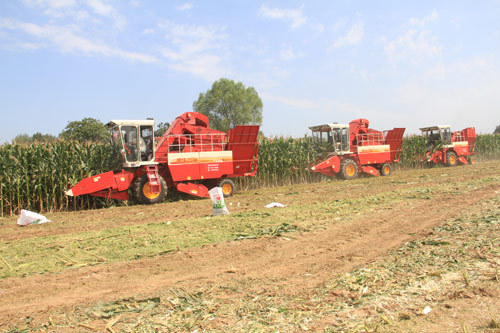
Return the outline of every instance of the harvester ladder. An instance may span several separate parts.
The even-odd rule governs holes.
[[[156,165],[148,165],[146,169],[148,179],[151,193],[160,193],[161,189],[161,186],[159,178],[158,170],[158,166]]]

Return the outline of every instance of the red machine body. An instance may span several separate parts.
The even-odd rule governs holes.
[[[234,183],[227,178],[254,176],[258,167],[258,139],[259,125],[238,125],[226,133],[209,128],[209,119],[205,115],[194,112],[188,112],[177,117],[162,137],[153,138],[153,121],[113,121],[108,124],[115,142],[123,147],[122,153],[125,160],[122,171],[111,171],[84,179],[67,191],[67,195],[78,195],[87,194],[104,197],[128,200],[130,188],[134,198],[143,203],[155,203],[163,200],[168,188],[200,197],[208,197],[208,189],[217,186],[221,186],[226,197],[234,193]]]
[[[422,135],[427,138],[427,143],[426,162],[433,164],[444,164],[447,166],[455,166],[459,164],[475,164],[475,150],[476,136],[474,127],[469,127],[459,131],[451,132],[450,127],[451,126],[445,125],[443,126],[434,126],[422,128],[421,127]]]
[[[352,121],[347,125],[333,123],[310,127],[313,133],[313,135],[322,146],[323,151],[319,159],[322,160],[310,169],[314,172],[318,172],[331,177],[339,176],[345,179],[355,179],[360,172],[376,176],[381,175],[388,176],[392,171],[392,162],[398,162],[402,147],[402,139],[406,128],[396,128],[386,131],[379,131],[369,128],[369,121],[366,119],[357,119]]]

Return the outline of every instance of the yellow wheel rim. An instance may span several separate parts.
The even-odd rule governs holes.
[[[225,184],[222,186],[222,190],[224,195],[228,195],[232,193],[232,188],[231,184]]]
[[[345,169],[347,175],[350,176],[354,176],[355,172],[355,166],[352,164],[348,164]]]
[[[153,193],[151,192],[151,188],[149,182],[143,186],[143,187],[142,191],[145,197],[149,199],[155,199],[160,196],[161,191],[158,193]]]
[[[470,160],[470,164],[475,164],[476,162],[476,161],[475,157],[471,157]]]
[[[385,173],[383,174],[389,174],[390,172],[390,167],[388,166],[384,166],[383,172]]]
[[[456,157],[454,155],[450,155],[449,160],[450,164],[453,165],[456,163]]]

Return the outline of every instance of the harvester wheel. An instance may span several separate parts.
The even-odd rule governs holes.
[[[159,193],[152,193],[150,187],[149,180],[146,174],[141,176],[141,177],[137,178],[133,185],[133,195],[136,200],[140,203],[147,204],[152,204],[162,202],[165,198],[167,191],[167,186],[165,181],[160,175],[159,178],[161,187]]]
[[[475,164],[476,163],[476,159],[474,155],[469,155],[467,158],[468,163],[471,165]]]
[[[456,153],[450,150],[446,154],[446,166],[450,167],[452,166],[456,166],[457,164],[457,157]]]
[[[229,179],[225,179],[221,181],[218,186],[222,188],[222,190],[224,197],[228,197],[232,196],[235,192],[235,185],[233,181]]]
[[[346,180],[356,179],[358,172],[358,168],[356,163],[351,159],[347,159],[341,162],[340,171],[341,177]]]
[[[391,164],[385,163],[384,165],[383,163],[380,169],[380,175],[383,176],[389,176],[392,172],[392,168]]]

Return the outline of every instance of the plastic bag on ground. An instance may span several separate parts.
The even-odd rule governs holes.
[[[27,210],[22,209],[21,212],[20,216],[18,219],[17,224],[21,226],[24,226],[32,224],[40,224],[48,222],[52,222],[49,220],[44,216]]]
[[[229,214],[229,212],[226,205],[225,205],[223,193],[221,187],[214,187],[208,192],[213,204],[213,214],[214,216],[226,214]]]
[[[269,208],[277,207],[281,208],[285,207],[287,206],[280,203],[276,202],[272,202],[264,207]]]

